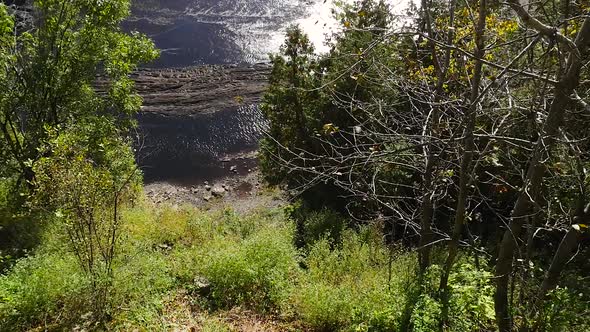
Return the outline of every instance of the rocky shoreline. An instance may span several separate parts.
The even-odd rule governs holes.
[[[144,116],[167,117],[178,117],[210,114],[225,110],[235,109],[246,106],[258,104],[267,85],[271,67],[267,62],[253,65],[207,65],[178,68],[143,68],[134,72],[131,77],[135,83],[136,90],[143,99],[143,104],[140,114]],[[102,91],[106,90],[108,82],[99,78],[96,84],[97,90]]]
[[[154,203],[192,204],[203,207],[221,205],[228,203],[245,205],[242,210],[248,210],[253,201],[257,201],[258,193],[262,189],[257,169],[256,148],[264,127],[264,120],[257,107],[267,86],[267,80],[271,68],[269,64],[250,65],[208,65],[180,68],[147,68],[136,71],[131,77],[135,82],[137,91],[143,99],[143,106],[137,117],[142,138],[142,148],[137,152],[138,161],[144,171],[146,181],[145,194]],[[106,82],[102,82],[100,87],[104,92]],[[265,201],[264,205],[273,204]]]
[[[244,67],[233,65],[210,65],[182,68],[152,69],[142,69],[135,72],[131,77],[135,81],[137,90],[143,99],[143,106],[141,112],[145,114],[155,114],[163,116],[190,116],[198,114],[213,113],[223,110],[259,103],[262,95],[267,85],[267,79],[270,72],[270,66],[266,63]]]

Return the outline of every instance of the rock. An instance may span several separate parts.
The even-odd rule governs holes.
[[[208,181],[204,181],[204,185],[207,185],[205,186],[209,185],[209,182]]]
[[[212,195],[208,193],[204,195],[203,198],[204,201],[208,202],[214,197],[210,196]]]
[[[234,165],[230,167],[230,171],[236,173],[237,173],[237,167],[238,166]]]
[[[162,243],[163,244],[159,244],[156,246],[160,249],[165,250],[170,250],[171,248],[168,244]]]
[[[210,295],[211,291],[211,284],[206,278],[202,277],[196,277],[193,282],[194,288],[195,293],[196,293],[201,296],[206,297]]]
[[[211,190],[211,194],[212,192],[213,196],[220,197],[224,196],[225,192],[226,194],[226,189],[218,185],[215,185]]]
[[[193,187],[191,190],[193,194],[197,194],[199,190],[198,189],[197,187]]]
[[[263,65],[250,68],[239,66],[232,67],[225,65],[205,65],[196,67],[174,68],[144,68],[134,71],[130,78],[136,82],[135,89],[143,98],[142,114],[150,114],[157,117],[179,116],[187,116],[201,114],[209,114],[228,109],[228,105],[233,104],[236,95],[243,96],[243,104],[248,105],[258,103],[268,84],[267,78],[271,71],[271,66]],[[110,86],[109,80],[104,77],[99,77],[95,85],[99,91],[107,91]]]

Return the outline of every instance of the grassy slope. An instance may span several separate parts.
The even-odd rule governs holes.
[[[109,307],[110,321],[107,327],[92,326],[87,281],[77,266],[77,261],[64,244],[68,242],[59,225],[48,227],[35,254],[21,260],[5,275],[0,277],[0,331],[37,330],[69,330],[73,327],[93,329],[156,331],[186,330],[209,331],[392,331],[401,329],[404,322],[411,322],[415,331],[430,331],[435,327],[438,307],[432,296],[436,282],[417,284],[414,254],[401,251],[391,251],[382,243],[379,230],[365,227],[359,231],[343,230],[340,243],[335,245],[325,237],[299,251],[294,246],[295,227],[281,209],[261,209],[240,217],[231,210],[204,212],[188,206],[182,207],[158,206],[144,203],[124,211],[124,226]],[[492,289],[488,274],[465,263],[451,278],[456,295],[453,299],[452,318],[455,331],[477,331],[493,325]],[[208,293],[199,284],[206,280],[212,285]],[[420,297],[415,296],[419,285],[423,291]],[[437,280],[436,270],[432,270],[432,280]]]

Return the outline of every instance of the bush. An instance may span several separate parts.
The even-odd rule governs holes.
[[[212,285],[212,298],[214,306],[227,307],[244,304],[255,308],[264,311],[274,308],[284,299],[297,267],[297,253],[292,244],[293,232],[291,225],[286,225],[281,228],[271,227],[265,228],[244,240],[232,243],[226,240],[222,240],[212,244],[200,258],[200,265],[198,269],[201,275],[209,280]]]
[[[97,321],[103,320],[114,272],[112,264],[116,257],[121,229],[121,210],[123,205],[135,199],[140,189],[141,174],[135,163],[130,142],[121,138],[114,122],[106,118],[90,122],[79,122],[75,128],[63,132],[51,141],[45,157],[38,160],[33,168],[35,175],[35,194],[31,199],[31,207],[51,215],[62,224],[67,233],[67,243],[78,259],[80,267],[92,281],[94,309],[93,314]]]
[[[157,209],[146,204],[141,204],[134,208],[128,209],[123,213],[125,232],[128,237],[128,241],[138,244],[153,246],[166,244],[185,243],[190,243],[192,233],[190,232],[188,224],[194,220],[196,212],[192,208],[186,207],[175,209],[169,206],[163,206]]]
[[[303,238],[303,242],[308,247],[312,245],[317,241],[323,238],[329,239],[332,245],[338,245],[341,241],[341,237],[346,225],[345,218],[332,210],[324,209],[320,211],[314,211],[307,214],[304,220],[302,234]]]
[[[90,285],[89,281],[78,266],[76,259],[73,255],[58,253],[45,253],[41,252],[36,255],[19,260],[13,267],[8,274],[0,276],[0,331],[7,331],[24,330],[41,324],[58,325],[66,325],[75,320],[79,321],[87,308],[88,296],[86,295]]]
[[[351,230],[344,231],[341,247],[333,250],[328,239],[320,240],[313,245],[306,260],[309,269],[302,276],[300,285],[294,288],[291,296],[292,310],[306,325],[319,330],[393,331],[397,329],[402,313],[405,294],[404,284],[410,280],[413,270],[407,267],[412,265],[411,255],[404,254],[392,261],[390,270],[390,253],[380,239],[373,234],[374,230],[365,227],[359,234]]]
[[[544,307],[540,311],[540,316],[536,323],[540,330],[547,331],[590,331],[590,323],[588,319],[590,312],[590,303],[584,299],[584,294],[576,292],[564,287],[553,290],[549,295]]]
[[[286,220],[281,210],[264,210],[256,211],[245,216],[238,216],[233,210],[227,209],[211,213],[203,213],[191,207],[172,208],[163,207],[156,211],[153,207],[139,206],[124,213],[129,241],[133,247],[141,247],[145,250],[152,250],[165,257],[168,263],[169,274],[177,279],[189,291],[193,289],[193,283],[196,278],[206,278],[212,285],[210,300],[213,307],[230,307],[236,305],[247,305],[263,311],[276,307],[285,296],[286,290],[297,270],[297,252],[293,245],[294,228],[292,223]]]
[[[18,192],[16,182],[14,178],[4,178],[0,177],[0,273],[15,263],[17,259],[23,257],[35,247],[39,244],[41,231],[45,223],[33,214],[24,213],[18,209],[22,204],[23,197]]]
[[[163,307],[165,295],[177,285],[172,275],[168,257],[161,253],[147,249],[135,248],[135,250],[124,253],[122,259],[116,262],[116,271],[109,303],[112,313],[113,320],[111,324],[114,328],[124,331],[132,330],[139,327],[146,330],[161,330],[159,323],[159,317]]]
[[[493,293],[495,288],[492,284],[492,274],[482,269],[478,269],[466,258],[456,264],[448,279],[451,290],[451,294],[449,302],[449,322],[448,331],[471,331],[494,330],[495,318]],[[438,299],[437,292],[440,279],[441,270],[439,266],[432,266],[427,272],[423,280],[421,293],[414,307],[411,319],[415,331],[431,331],[438,328],[442,312],[442,306]]]

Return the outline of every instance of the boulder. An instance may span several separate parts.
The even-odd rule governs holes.
[[[221,197],[225,195],[226,191],[226,189],[221,186],[217,185],[216,185],[211,189],[211,193],[216,197]]]
[[[196,277],[193,282],[194,288],[195,293],[196,293],[201,296],[206,297],[210,295],[211,291],[211,284],[206,278],[202,277]]]

